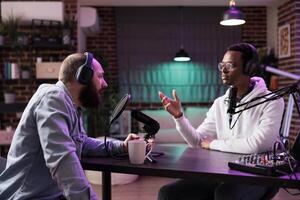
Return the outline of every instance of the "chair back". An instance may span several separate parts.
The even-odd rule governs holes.
[[[262,198],[260,199],[263,200],[269,200],[273,199],[274,196],[278,193],[279,189],[278,187],[269,187]]]

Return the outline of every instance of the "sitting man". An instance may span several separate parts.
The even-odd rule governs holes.
[[[284,107],[284,103],[282,98],[264,103],[250,109],[246,110],[239,114],[227,114],[230,99],[235,97],[230,97],[229,92],[233,88],[230,88],[224,95],[216,99],[208,112],[205,120],[197,129],[193,128],[182,112],[181,104],[175,90],[173,90],[173,99],[168,98],[164,93],[158,92],[164,107],[174,118],[177,129],[188,144],[192,147],[196,148],[200,147],[208,149],[237,153],[257,153],[271,150],[278,136]],[[270,92],[267,88],[263,79],[258,77],[253,77],[253,66],[258,61],[258,56],[255,48],[251,44],[243,43],[231,45],[225,53],[222,61],[218,66],[223,84],[236,88],[236,103],[241,104]],[[268,189],[268,187],[254,185],[221,183],[203,179],[204,180],[180,180],[162,187],[159,192],[158,197],[159,200],[164,200],[168,199],[172,200],[207,199],[223,200],[227,199],[233,200],[242,199],[257,200],[262,198]],[[252,106],[252,102],[243,107]],[[262,98],[260,101],[266,100]]]
[[[98,199],[87,179],[81,166],[80,160],[81,156],[106,156],[107,153],[116,154],[127,152],[128,141],[139,137],[134,134],[130,134],[124,142],[118,141],[108,141],[106,149],[103,141],[88,137],[83,126],[81,107],[97,107],[101,102],[101,97],[104,89],[108,86],[104,78],[104,72],[100,63],[91,54],[86,52],[85,54],[80,53],[72,54],[65,58],[61,66],[59,74],[59,81],[55,84],[42,84],[32,97],[24,111],[14,135],[11,146],[8,153],[6,167],[0,176],[0,199],[40,199],[50,200],[63,199],[94,200]]]

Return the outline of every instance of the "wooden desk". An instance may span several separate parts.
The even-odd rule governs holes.
[[[213,179],[217,181],[230,182],[241,182],[259,185],[269,185],[281,187],[296,188],[300,188],[300,180],[290,180],[288,176],[276,177],[263,176],[241,172],[229,169],[228,165],[228,161],[232,161],[237,159],[240,155],[201,149],[196,149],[179,146],[167,146],[159,145],[155,147],[154,151],[160,151],[166,154],[157,158],[158,163],[152,163],[146,162],[142,165],[136,165],[130,164],[128,159],[122,160],[118,160],[110,158],[82,158],[81,162],[84,169],[89,170],[102,171],[102,190],[103,200],[111,200],[111,177],[110,173],[113,172],[133,174],[166,177],[174,178],[195,179],[202,177]],[[300,173],[296,174],[300,177]]]

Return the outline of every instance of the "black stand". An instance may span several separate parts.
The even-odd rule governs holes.
[[[269,101],[272,101],[280,98],[286,95],[292,94],[294,102],[296,106],[299,116],[300,118],[300,111],[298,103],[295,96],[295,93],[298,93],[299,96],[300,94],[299,86],[300,82],[299,80],[297,83],[291,85],[275,91],[265,95],[258,97],[255,98],[244,103],[240,104],[234,108],[240,108],[244,106],[246,106],[245,107],[237,111],[234,111],[233,114],[236,114],[242,112],[251,108]],[[260,102],[255,102],[262,99],[266,99],[265,100]],[[252,105],[248,106],[250,103],[254,103]]]
[[[296,106],[297,111],[300,118],[300,112],[299,105],[297,100],[296,95],[300,96],[300,91],[299,87],[300,81],[296,83],[288,86],[270,93],[253,99],[247,102],[240,104],[234,108],[239,108],[244,107],[238,111],[234,111],[233,115],[234,114],[240,113],[251,108],[269,101],[275,100],[285,96],[286,95],[292,95],[294,103]],[[300,161],[300,152],[299,154],[300,148],[300,131],[299,131],[292,151],[296,152],[294,156],[299,163]],[[262,99],[266,99],[264,101],[256,102],[257,101]],[[283,139],[282,135],[281,134],[281,139]],[[250,103],[254,103],[252,104],[250,106]]]

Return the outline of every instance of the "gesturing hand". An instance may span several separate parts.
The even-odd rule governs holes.
[[[172,93],[174,99],[172,99],[168,98],[165,94],[159,91],[159,96],[163,105],[165,109],[166,110],[172,115],[176,118],[178,118],[182,116],[183,115],[182,110],[180,99],[178,97],[175,90],[173,90]]]

